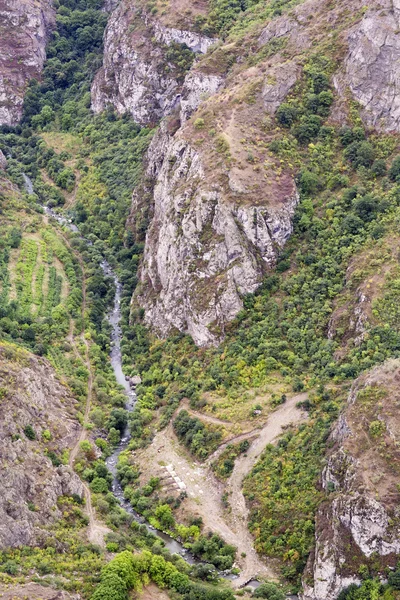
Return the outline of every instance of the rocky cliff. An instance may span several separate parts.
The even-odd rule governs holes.
[[[352,99],[360,102],[365,123],[388,131],[397,130],[397,84],[398,8],[388,0],[375,0],[367,11],[359,0],[354,0],[349,14],[348,3],[307,0],[288,13],[272,19],[246,40],[258,59],[250,58],[242,41],[219,43],[198,59],[180,84],[171,68],[164,72],[165,60],[160,54],[154,31],[166,29],[151,19],[151,34],[145,33],[145,29],[132,28],[131,38],[124,37],[123,50],[117,41],[126,29],[126,8],[119,7],[113,17],[120,25],[110,26],[104,66],[93,89],[95,109],[100,110],[109,100],[120,110],[128,110],[141,122],[151,122],[162,116],[171,115],[154,139],[148,152],[145,191],[135,191],[129,224],[139,232],[149,224],[140,286],[132,302],[145,308],[145,321],[163,336],[175,330],[188,332],[199,346],[217,343],[223,338],[226,325],[241,309],[243,295],[256,289],[266,269],[272,266],[292,231],[291,221],[298,198],[294,183],[295,169],[283,161],[278,165],[268,147],[276,133],[275,114],[280,105],[302,79],[302,65],[312,50],[334,30],[340,54],[333,80],[337,93],[331,119],[334,124],[348,122]],[[99,95],[99,81],[108,79],[111,95]],[[118,69],[122,78],[132,78],[126,87],[113,80]],[[163,80],[147,76],[150,70]],[[133,51],[131,64],[125,59]],[[157,95],[150,90],[157,87]]]
[[[11,0],[0,0],[0,124],[12,125],[17,123],[21,117],[24,93],[29,80],[33,78],[39,78],[45,58],[45,47],[49,33],[55,22],[55,14],[51,0],[27,0],[22,3]]]
[[[398,132],[400,128],[400,71],[398,67],[400,56],[400,36],[399,32],[400,18],[400,0],[382,0],[368,3],[368,8],[360,22],[346,32],[347,51],[343,66],[334,80],[339,93],[344,97],[349,92],[354,99],[363,107],[362,117],[366,125],[373,127],[379,131]]]
[[[302,67],[295,61],[289,62],[278,53],[272,58],[269,73],[264,63],[250,68],[239,67],[236,74],[226,77],[236,52],[213,46],[215,41],[190,30],[187,20],[180,23],[173,10],[168,12],[168,21],[150,16],[138,6],[121,3],[112,15],[106,32],[104,65],[95,80],[92,90],[92,106],[97,112],[111,102],[119,112],[129,111],[140,123],[151,123],[162,117],[168,117],[155,137],[148,152],[145,185],[135,192],[129,224],[138,232],[148,227],[140,285],[133,302],[145,308],[145,319],[162,337],[175,330],[188,332],[199,346],[216,343],[223,338],[226,325],[241,309],[243,295],[256,290],[265,271],[272,266],[292,231],[292,219],[298,199],[293,168],[279,163],[266,148],[273,137],[265,124],[265,115],[273,115],[300,76]],[[183,43],[196,53],[197,59],[184,78],[165,58],[165,50],[173,43]]]
[[[0,501],[0,548],[27,545],[39,545],[49,535],[48,526],[62,516],[57,506],[57,497],[74,494],[83,495],[83,486],[77,475],[67,466],[54,466],[49,456],[61,458],[63,451],[73,446],[79,434],[79,424],[75,417],[76,403],[67,390],[57,379],[49,363],[11,345],[0,344],[0,459],[2,478]]]
[[[204,54],[216,40],[187,29],[187,19],[182,22],[177,16],[172,27],[167,18],[156,19],[140,2],[133,3],[127,0],[122,0],[112,13],[105,33],[103,66],[96,76],[92,88],[92,109],[98,113],[109,104],[113,105],[119,113],[129,112],[139,124],[157,123],[161,118],[171,113],[179,101],[185,67],[180,66],[182,62],[190,64],[197,54]],[[173,8],[169,14],[174,14]]]
[[[146,321],[161,335],[166,335],[175,329],[188,332],[198,345],[207,345],[217,342],[223,337],[226,324],[242,309],[242,295],[256,290],[263,272],[274,263],[279,249],[283,247],[292,230],[291,221],[298,198],[295,186],[289,174],[281,179],[278,186],[252,178],[252,169],[245,171],[222,166],[217,150],[210,146],[205,152],[188,140],[200,137],[190,124],[177,135],[171,137],[163,126],[153,141],[148,153],[148,175],[155,175],[153,198],[154,205],[153,216],[147,234],[140,284],[134,300],[146,309]],[[136,194],[132,214],[140,214],[140,204]],[[220,170],[213,170],[213,161],[209,153],[214,155],[215,165],[220,166]]]
[[[320,506],[316,521],[316,549],[310,557],[304,578],[304,600],[335,600],[342,589],[353,583],[361,583],[360,576],[367,573],[386,579],[386,568],[396,566],[400,549],[399,504],[400,496],[398,485],[400,470],[400,455],[399,451],[400,423],[398,416],[400,368],[399,360],[392,360],[361,377],[354,383],[345,408],[331,436],[331,447],[322,476],[322,486],[329,498]]]

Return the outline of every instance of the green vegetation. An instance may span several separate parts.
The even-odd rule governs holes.
[[[212,464],[212,468],[216,475],[221,479],[227,479],[231,474],[233,470],[236,458],[247,451],[250,445],[250,443],[247,439],[237,444],[228,444],[226,448],[220,455],[217,460]]]
[[[89,362],[96,374],[89,425],[96,428],[96,442],[82,442],[75,467],[92,491],[94,505],[112,531],[107,538],[108,552],[123,551],[99,572],[104,560],[98,548],[80,542],[79,531],[87,522],[77,499],[60,499],[62,520],[46,547],[3,552],[0,558],[4,578],[27,575],[34,569],[42,576],[51,573],[67,578],[66,588],[82,593],[95,599],[124,599],[150,580],[187,600],[232,600],[231,592],[192,582],[191,577],[213,583],[216,569],[231,569],[236,551],[218,536],[201,532],[201,522],[178,523],[175,512],[184,498],[162,497],[156,477],[140,488],[139,473],[126,452],[121,454],[117,470],[126,498],[154,527],[168,532],[208,564],[191,569],[177,557],[170,557],[152,535],[133,521],[116,503],[105,461],[128,421],[133,437],[129,451],[150,443],[156,426],[165,427],[185,397],[193,408],[204,408],[208,393],[233,405],[249,390],[259,391],[273,380],[296,392],[310,392],[303,405],[310,415],[306,423],[286,431],[277,445],[268,446],[243,485],[251,509],[250,526],[258,552],[281,559],[283,576],[297,587],[314,539],[314,515],[323,495],[317,484],[332,423],[336,420],[348,380],[388,358],[400,356],[399,300],[400,276],[398,258],[390,254],[390,269],[382,275],[381,296],[374,297],[365,333],[354,344],[349,317],[335,326],[335,313],[383,261],[400,222],[400,157],[395,153],[397,141],[392,136],[376,136],[364,129],[353,107],[348,126],[338,129],[327,120],[334,99],[331,77],[336,68],[334,49],[316,49],[304,62],[304,74],[280,107],[270,128],[269,150],[274,159],[293,166],[300,197],[292,237],[256,293],[245,297],[243,310],[227,328],[226,341],[218,348],[198,349],[187,336],[177,335],[165,341],[155,341],[146,329],[141,309],[130,315],[130,298],[135,288],[147,217],[140,226],[140,240],[125,228],[133,191],[142,173],[142,158],[153,132],[138,127],[128,115],[119,116],[111,109],[96,117],[90,111],[90,84],[101,62],[103,32],[107,19],[99,0],[60,0],[57,4],[57,29],[49,42],[43,80],[30,82],[20,127],[1,127],[0,147],[8,157],[8,177],[22,188],[24,172],[32,178],[35,193],[28,198],[2,188],[0,196],[0,336],[50,359],[83,407],[88,394]],[[211,0],[209,17],[197,19],[198,30],[236,41],[249,30],[294,7],[300,0],[272,0],[268,2]],[[105,317],[113,295],[113,282],[103,274],[100,264],[104,256],[117,269],[124,288],[122,301],[123,329],[122,349],[126,373],[142,375],[138,404],[129,417],[124,409],[124,396],[115,381],[108,359],[110,326]],[[219,446],[222,432],[181,410],[172,424],[178,437],[195,456],[203,460]],[[385,586],[371,579],[342,593],[341,600],[394,598],[399,576],[396,571]],[[64,208],[77,224],[86,240],[43,222],[39,203]],[[181,82],[195,57],[186,46],[171,43],[165,54]],[[222,480],[233,471],[235,457],[247,450],[246,442],[228,446],[213,468]],[[274,584],[263,584],[253,597],[281,600],[282,594]],[[286,40],[258,52],[254,64],[285,48]],[[385,432],[382,421],[372,420],[367,433],[378,442]],[[216,135],[217,152],[230,156],[230,144],[223,134]],[[367,251],[376,255],[374,264],[357,269]],[[47,455],[56,467],[65,460],[47,447]],[[195,131],[208,130],[204,117],[194,120]],[[23,429],[28,441],[37,439],[30,424]],[[236,61],[233,52],[223,62],[227,69]],[[284,401],[284,394],[273,397],[272,406]],[[150,549],[134,556],[132,548]],[[67,137],[72,143],[67,150],[62,143]]]
[[[303,571],[306,560],[314,542],[314,516],[316,508],[323,497],[315,484],[319,476],[321,468],[321,458],[324,454],[330,429],[338,414],[338,399],[324,389],[320,389],[318,394],[312,395],[307,404],[310,419],[296,430],[290,430],[281,437],[277,445],[268,445],[261,456],[260,460],[247,477],[244,484],[244,493],[251,505],[250,528],[255,538],[256,549],[261,553],[282,558],[285,564],[283,573],[288,580],[296,581]]]
[[[233,594],[228,590],[219,590],[192,583],[186,573],[180,570],[169,560],[162,556],[158,556],[146,551],[136,555],[127,551],[119,554],[108,563],[102,570],[100,583],[92,596],[92,600],[127,600],[129,591],[133,590],[140,591],[143,584],[153,581],[159,588],[166,588],[179,594],[179,597],[197,600],[233,600]]]
[[[160,426],[168,422],[182,398],[188,398],[192,407],[201,408],[206,402],[204,395],[210,392],[233,403],[249,389],[261,389],[273,375],[296,391],[317,389],[305,404],[311,415],[308,423],[284,435],[277,447],[268,447],[246,482],[245,489],[252,508],[250,525],[259,551],[280,558],[283,563],[283,574],[297,585],[313,541],[315,509],[323,497],[317,485],[323,461],[327,436],[340,407],[342,388],[347,380],[393,356],[400,356],[400,339],[398,333],[398,270],[388,248],[400,217],[395,145],[391,138],[373,136],[363,129],[356,115],[351,127],[336,129],[326,124],[332,99],[330,79],[334,64],[326,55],[316,54],[306,63],[304,76],[278,114],[270,149],[281,160],[299,166],[297,180],[301,198],[294,220],[294,234],[279,257],[275,272],[267,276],[257,292],[244,298],[244,309],[228,328],[226,340],[218,349],[198,350],[187,336],[179,335],[157,343],[147,336],[140,311],[133,314],[134,326],[124,328],[123,351],[127,372],[139,372],[142,378],[134,419],[138,424],[146,412],[160,409]],[[390,256],[394,266],[386,276],[383,299],[377,300],[365,334],[357,344],[347,343],[349,323],[340,324],[328,339],[327,330],[334,311],[372,272],[367,269],[346,280],[350,265],[362,260],[366,252],[374,254],[377,268]],[[173,427],[193,452],[197,453],[197,437],[206,434],[200,424],[181,412]],[[141,437],[140,445],[152,439],[147,415],[146,425],[132,430]],[[199,452],[205,452],[203,440]],[[182,425],[181,434],[176,427]]]
[[[182,410],[178,414],[173,424],[176,434],[191,451],[195,455],[202,459],[204,459],[218,447],[221,439],[221,432],[217,430],[213,431],[210,426],[206,426],[201,420],[196,417],[192,418],[186,410]]]
[[[129,501],[131,505],[138,513],[142,514],[151,525],[157,529],[168,533],[171,537],[181,540],[184,546],[188,549],[197,557],[220,570],[228,570],[232,567],[236,553],[236,548],[227,544],[217,535],[211,533],[205,534],[201,533],[202,523],[201,519],[194,518],[186,525],[176,522],[173,510],[180,506],[185,496],[184,492],[177,498],[173,496],[161,496],[160,491],[159,479],[153,476],[144,487],[138,487],[139,472],[130,464],[131,458],[128,452],[120,454],[117,468],[119,479],[124,489],[124,495]],[[206,571],[207,578],[210,571]]]
[[[381,597],[384,600],[395,600],[398,596],[398,591],[400,588],[400,573],[398,570],[390,573],[388,579],[388,584],[383,584],[377,579],[369,579],[365,581],[359,586],[353,584],[341,592],[338,597],[338,600],[374,600]]]

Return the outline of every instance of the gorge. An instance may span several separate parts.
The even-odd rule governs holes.
[[[398,365],[400,357],[399,298],[400,159],[398,105],[400,4],[395,0],[265,0],[194,0],[59,0],[0,2],[0,454],[3,484],[0,493],[0,597],[114,599],[232,600],[236,597],[282,600],[293,596],[306,600],[397,600],[400,588]]]

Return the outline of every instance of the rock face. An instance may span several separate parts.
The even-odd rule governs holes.
[[[400,71],[399,67],[400,53],[400,4],[398,0],[387,2],[383,1],[369,3],[370,9],[366,13],[360,23],[350,30],[347,37],[348,47],[348,53],[345,59],[344,68],[335,81],[339,91],[344,95],[348,87],[353,96],[364,108],[362,116],[366,124],[382,131],[400,131]]]
[[[0,168],[1,170],[5,170],[7,167],[7,160],[2,151],[0,149]]]
[[[62,450],[73,446],[79,434],[79,424],[74,417],[75,402],[64,387],[58,382],[49,363],[15,347],[1,344],[0,349],[0,389],[1,395],[0,418],[0,459],[2,478],[0,493],[0,548],[40,544],[49,534],[47,526],[62,516],[56,504],[59,496],[76,494],[83,496],[83,486],[77,475],[67,466],[54,467],[46,451],[56,452],[60,457]],[[29,439],[25,432],[27,425],[31,427],[36,439]],[[46,442],[42,436],[44,430],[50,430],[51,440]]]
[[[96,112],[100,112],[109,104],[113,105],[119,113],[129,112],[139,124],[155,123],[161,118],[171,113],[178,104],[183,81],[183,75],[172,59],[166,58],[166,53],[172,44],[184,45],[194,53],[203,54],[216,41],[191,31],[166,26],[146,13],[138,4],[133,4],[127,0],[123,0],[112,13],[105,32],[103,68],[97,74],[92,87],[92,109]]]
[[[21,117],[24,94],[28,81],[33,78],[39,78],[45,58],[45,47],[49,33],[55,22],[55,14],[51,0],[27,0],[21,3],[10,0],[0,0],[0,124],[12,125],[17,123]]]
[[[170,137],[164,126],[153,140],[148,152],[148,175],[155,178],[153,197],[154,207],[153,217],[146,238],[145,252],[141,272],[141,284],[134,300],[146,310],[146,321],[162,336],[175,330],[189,332],[198,346],[216,343],[223,337],[225,325],[242,309],[242,295],[255,291],[259,284],[262,272],[275,262],[278,249],[283,247],[292,231],[292,219],[298,196],[293,181],[287,180],[285,195],[282,202],[267,202],[259,205],[251,199],[246,202],[246,187],[232,176],[226,183],[234,189],[227,194],[223,183],[210,181],[201,155],[185,138],[178,136]],[[140,213],[140,198],[136,194],[131,214]]]
[[[396,566],[400,545],[400,528],[398,524],[398,509],[399,493],[397,486],[400,457],[398,446],[400,431],[400,423],[397,415],[398,391],[398,382],[400,378],[400,361],[390,361],[356,381],[349,396],[347,405],[331,436],[333,447],[322,475],[322,486],[329,494],[327,501],[320,506],[316,521],[316,550],[310,557],[304,578],[304,589],[303,600],[335,600],[342,589],[353,583],[361,583],[358,572],[360,565],[367,565],[376,570],[379,564],[378,576],[385,578],[385,566]],[[385,453],[380,452],[379,447],[385,446]]]
[[[150,87],[140,88],[145,77],[141,77],[131,94],[127,85],[123,101],[114,98],[111,102],[121,110],[128,108],[141,123],[171,113],[153,140],[148,152],[146,174],[142,187],[135,191],[129,224],[140,236],[148,226],[139,286],[133,299],[133,307],[138,305],[145,309],[145,322],[163,337],[176,330],[189,333],[198,345],[217,344],[223,338],[227,323],[242,309],[242,296],[256,290],[265,272],[272,267],[292,231],[292,220],[298,196],[294,183],[294,171],[290,165],[278,163],[272,154],[264,150],[273,139],[272,127],[274,113],[302,76],[300,52],[308,52],[313,42],[325,39],[327,29],[341,23],[345,2],[331,3],[308,0],[287,13],[273,20],[258,34],[255,44],[267,57],[249,68],[241,55],[244,49],[229,44],[212,49],[191,68],[181,87],[170,69],[161,82],[151,74],[160,96],[158,109],[154,104],[154,94],[146,95]],[[126,49],[121,52],[120,73],[130,48],[133,53],[131,74],[161,72],[159,62],[152,60],[157,50],[154,39],[166,41],[165,32],[174,30],[164,26],[153,29],[152,40],[144,41],[143,32],[136,27],[131,35],[142,38],[125,38]],[[112,70],[106,61],[93,90],[96,110],[104,108],[106,96],[98,96],[100,78],[108,78],[112,90]],[[121,34],[117,26],[109,26],[110,44],[112,29],[116,41]],[[115,13],[116,22],[122,23],[121,7]],[[361,0],[354,0],[354,11],[362,7]],[[135,17],[124,10],[130,23]],[[187,45],[195,44],[187,37]],[[270,45],[279,50],[268,51]],[[120,95],[120,83],[115,88]]]

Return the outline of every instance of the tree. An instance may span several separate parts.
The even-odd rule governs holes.
[[[296,107],[290,104],[286,103],[282,103],[279,107],[276,113],[276,117],[279,123],[283,126],[288,128],[292,126],[297,117],[298,111]]]
[[[107,480],[101,477],[95,477],[91,483],[90,486],[91,490],[95,493],[104,493],[108,492],[109,488],[109,486]]]
[[[274,583],[268,583],[264,583],[259,586],[253,593],[253,597],[258,598],[262,598],[268,600],[284,600],[286,596],[283,591],[278,588]]]
[[[115,573],[110,572],[103,575],[102,576],[101,582],[97,587],[93,595],[92,594],[91,600],[127,600],[128,596],[127,591],[127,586],[123,579]]]
[[[166,504],[163,504],[156,507],[155,515],[158,520],[162,526],[166,528],[170,528],[174,525],[175,521],[170,506]]]
[[[400,174],[400,156],[397,156],[393,161],[391,166],[389,170],[389,177],[392,181],[396,181]]]

